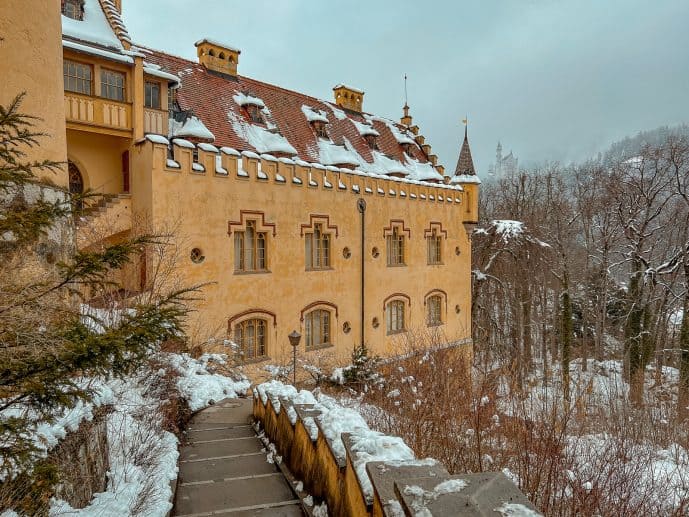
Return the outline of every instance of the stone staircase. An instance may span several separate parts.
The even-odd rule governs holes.
[[[131,203],[131,194],[111,195],[107,194],[91,207],[86,208],[84,214],[79,217],[76,223],[77,229],[77,245],[79,249],[83,249],[113,235],[130,230],[132,226]]]

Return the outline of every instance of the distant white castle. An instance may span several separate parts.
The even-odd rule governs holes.
[[[513,154],[511,150],[507,156],[502,157],[502,146],[500,142],[498,142],[496,152],[496,159],[495,163],[490,165],[488,171],[489,175],[495,178],[499,178],[510,177],[518,172],[518,159]]]

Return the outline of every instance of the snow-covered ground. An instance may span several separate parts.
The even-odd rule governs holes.
[[[156,370],[146,368],[128,378],[93,381],[97,394],[91,403],[78,403],[74,408],[57,415],[54,423],[39,425],[27,431],[33,434],[43,457],[70,431],[75,431],[83,421],[92,419],[96,408],[105,404],[113,406],[107,418],[109,466],[107,490],[94,496],[88,507],[74,510],[66,501],[51,500],[50,516],[64,515],[86,517],[165,516],[172,506],[172,485],[177,478],[178,438],[162,428],[162,407],[168,395],[160,392],[169,370],[178,375],[175,385],[180,396],[187,400],[192,411],[199,410],[223,399],[244,395],[249,387],[248,380],[241,378],[234,380],[211,371],[213,366],[223,365],[226,359],[220,355],[204,355],[197,360],[186,354],[159,353],[155,358]],[[0,417],[12,416],[3,413]]]

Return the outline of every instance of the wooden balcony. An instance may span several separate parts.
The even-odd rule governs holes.
[[[68,128],[83,129],[121,136],[130,136],[132,129],[132,107],[130,103],[124,103],[98,97],[94,97],[65,91],[65,109]]]
[[[148,134],[149,133],[161,135],[168,135],[168,112],[161,110],[145,108],[144,111],[144,132]]]

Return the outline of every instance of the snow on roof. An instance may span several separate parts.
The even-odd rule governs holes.
[[[155,77],[165,79],[169,82],[175,83],[177,86],[181,84],[180,78],[173,74],[163,71],[160,66],[144,62],[144,66],[143,68],[144,72]]]
[[[252,95],[240,92],[233,96],[233,98],[237,104],[241,106],[252,105],[258,106],[260,109],[265,107],[263,100],[257,97],[252,96]]]
[[[241,50],[237,48],[213,39],[208,38],[204,38],[196,42],[194,46],[198,46],[204,43],[206,43],[220,47],[234,52],[241,53]]]
[[[183,122],[178,122],[173,118],[169,119],[169,130],[170,138],[175,137],[185,137],[202,139],[207,140],[215,140],[215,136],[208,129],[199,118],[195,116],[191,116]]]
[[[62,34],[67,37],[109,48],[123,50],[123,45],[113,30],[98,0],[85,0],[83,20],[76,20],[62,15]]]
[[[454,184],[464,183],[471,184],[481,184],[481,181],[477,175],[456,175],[451,178],[451,183]]]
[[[329,141],[322,139],[318,139],[318,154],[320,163],[326,165],[331,165],[350,164],[355,166],[359,165],[361,161],[356,157],[354,153],[349,150],[343,145],[337,145]]]
[[[134,62],[133,58],[127,55],[103,49],[82,44],[69,40],[62,39],[62,43],[63,47],[79,52],[81,52],[119,62],[129,64],[133,64]]]
[[[248,143],[260,153],[283,153],[293,155],[298,154],[295,148],[290,144],[286,138],[279,133],[270,131],[258,125],[251,124],[246,121],[241,119],[232,111],[228,111],[227,116],[232,125],[233,129],[237,135]]]
[[[163,69],[184,78],[177,96],[181,109],[193,111],[215,135],[217,144],[264,153],[297,157],[305,162],[318,162],[328,165],[358,167],[366,175],[395,173],[416,178],[430,178],[436,182],[443,179],[432,164],[420,165],[428,162],[428,158],[414,141],[414,136],[393,120],[372,115],[346,112],[330,102],[318,99],[274,85],[241,76],[231,80],[210,73],[196,63],[157,51],[147,51],[147,61],[161,64]],[[327,117],[330,138],[321,143],[309,124],[309,119],[315,119],[318,115]],[[249,104],[259,106],[265,122],[253,123],[240,107]],[[376,136],[380,155],[373,152],[364,138],[368,134]],[[345,162],[334,163],[337,158],[333,154],[346,155]],[[455,188],[461,191],[461,185],[457,184]],[[410,145],[400,145],[400,141]]]
[[[421,162],[408,156],[405,154],[407,162],[407,169],[409,170],[410,178],[421,181],[434,180],[443,180],[443,177],[430,162]]]
[[[319,110],[306,105],[302,105],[301,110],[304,114],[306,118],[310,123],[317,121],[327,123],[329,122],[327,115],[324,111]]]
[[[351,122],[355,125],[360,135],[365,136],[374,136],[378,137],[380,134],[372,125],[360,122],[351,118]]]
[[[339,120],[345,120],[349,118],[346,113],[334,104],[329,102],[323,104],[326,104],[331,109],[335,117]]]
[[[332,88],[334,89],[333,90],[344,88],[348,89],[357,93],[363,94],[365,93],[364,91],[347,85],[341,83]]]
[[[387,120],[384,121],[399,144],[409,144],[416,145],[416,142],[412,136],[405,130],[400,129],[397,125]]]

